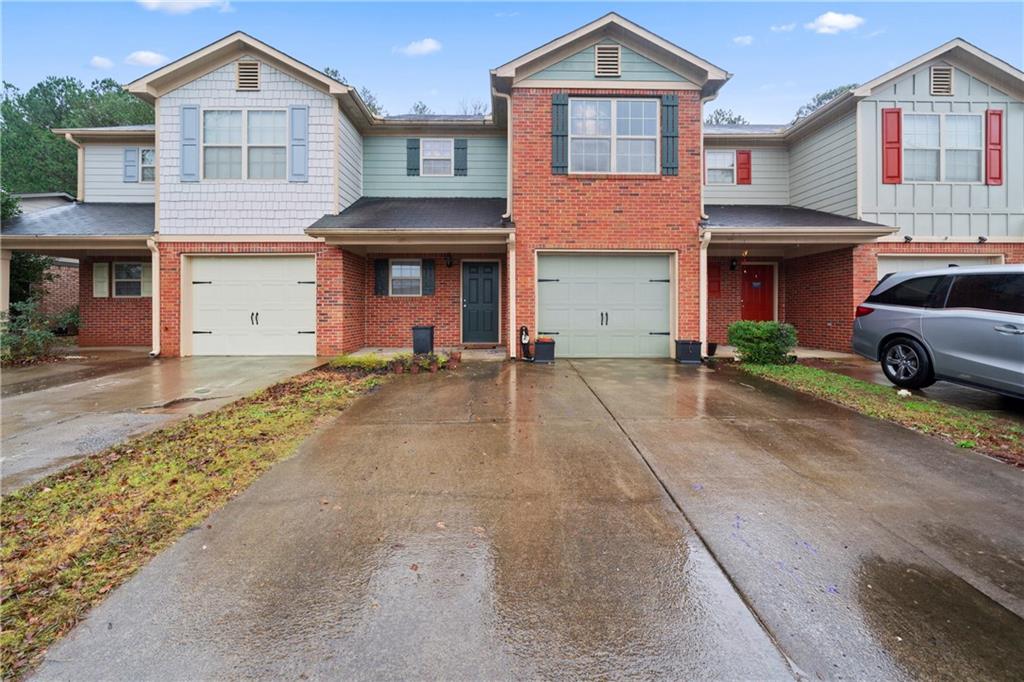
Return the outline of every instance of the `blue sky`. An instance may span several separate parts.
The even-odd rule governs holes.
[[[815,93],[843,83],[866,81],[958,35],[1020,68],[1024,63],[1024,3],[729,3],[407,3],[251,2],[244,0],[190,0],[172,6],[172,0],[141,0],[137,2],[2,2],[2,79],[25,89],[48,75],[72,75],[87,81],[107,75],[125,83],[151,70],[165,58],[177,58],[235,30],[243,30],[317,68],[337,67],[352,84],[373,89],[390,113],[406,113],[416,100],[423,100],[436,112],[457,112],[461,101],[489,99],[488,70],[606,13],[613,10],[735,74],[712,107],[732,108],[754,122],[784,122]]]

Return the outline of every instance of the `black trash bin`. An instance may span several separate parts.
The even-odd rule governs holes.
[[[676,339],[676,362],[683,364],[701,364],[701,345],[699,341],[695,340],[680,340]]]
[[[434,347],[434,326],[412,326],[413,340],[413,354],[424,354],[433,353]]]
[[[555,340],[548,338],[538,338],[534,344],[534,356],[533,360],[535,363],[550,364],[554,363],[555,359]]]

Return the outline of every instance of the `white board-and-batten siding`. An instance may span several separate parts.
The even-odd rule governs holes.
[[[1024,238],[1024,104],[958,68],[954,68],[953,96],[931,96],[930,91],[930,63],[881,89],[859,103],[858,114],[861,133],[861,209],[863,219],[901,228],[896,238],[909,236],[975,240],[978,236]],[[984,167],[981,182],[933,182],[886,184],[881,183],[881,110],[888,108],[900,108],[903,113],[966,113],[983,115],[988,108],[1004,110],[1003,185],[984,184]]]
[[[124,161],[126,148],[152,148],[153,144],[127,144],[123,143],[111,144],[89,143],[84,145],[84,189],[85,201],[91,203],[154,203],[154,182],[124,182]],[[137,177],[141,177],[141,170],[137,170]]]
[[[724,151],[747,150],[751,151],[751,183],[746,185],[734,184],[729,185],[713,184],[706,184],[704,191],[704,202],[710,205],[786,205],[790,204],[789,169],[789,150],[783,146],[755,146],[731,143],[724,145],[709,140],[705,145],[705,151]]]
[[[302,234],[304,229],[322,216],[335,210],[335,176],[346,166],[339,163],[335,143],[338,110],[333,97],[261,61],[260,91],[236,91],[234,61],[159,97],[160,174],[160,229],[163,234]],[[212,109],[270,109],[287,110],[290,105],[309,107],[308,130],[308,182],[290,182],[286,180],[209,180],[202,177],[201,162],[199,182],[180,182],[181,107],[188,104],[200,105],[200,132],[202,128],[202,111]]]

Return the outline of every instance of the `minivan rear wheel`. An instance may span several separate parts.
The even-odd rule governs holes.
[[[883,348],[881,355],[881,365],[884,373],[889,380],[898,387],[910,389],[917,389],[926,387],[936,383],[930,360],[924,348],[920,343],[913,339],[902,337],[887,342]]]

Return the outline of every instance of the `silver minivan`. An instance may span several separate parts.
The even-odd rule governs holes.
[[[879,362],[887,378],[899,387],[914,389],[929,386],[937,380],[945,380],[969,385],[1024,399],[1024,265],[975,266],[890,274],[879,282],[862,305],[857,307],[852,340],[854,352]]]

